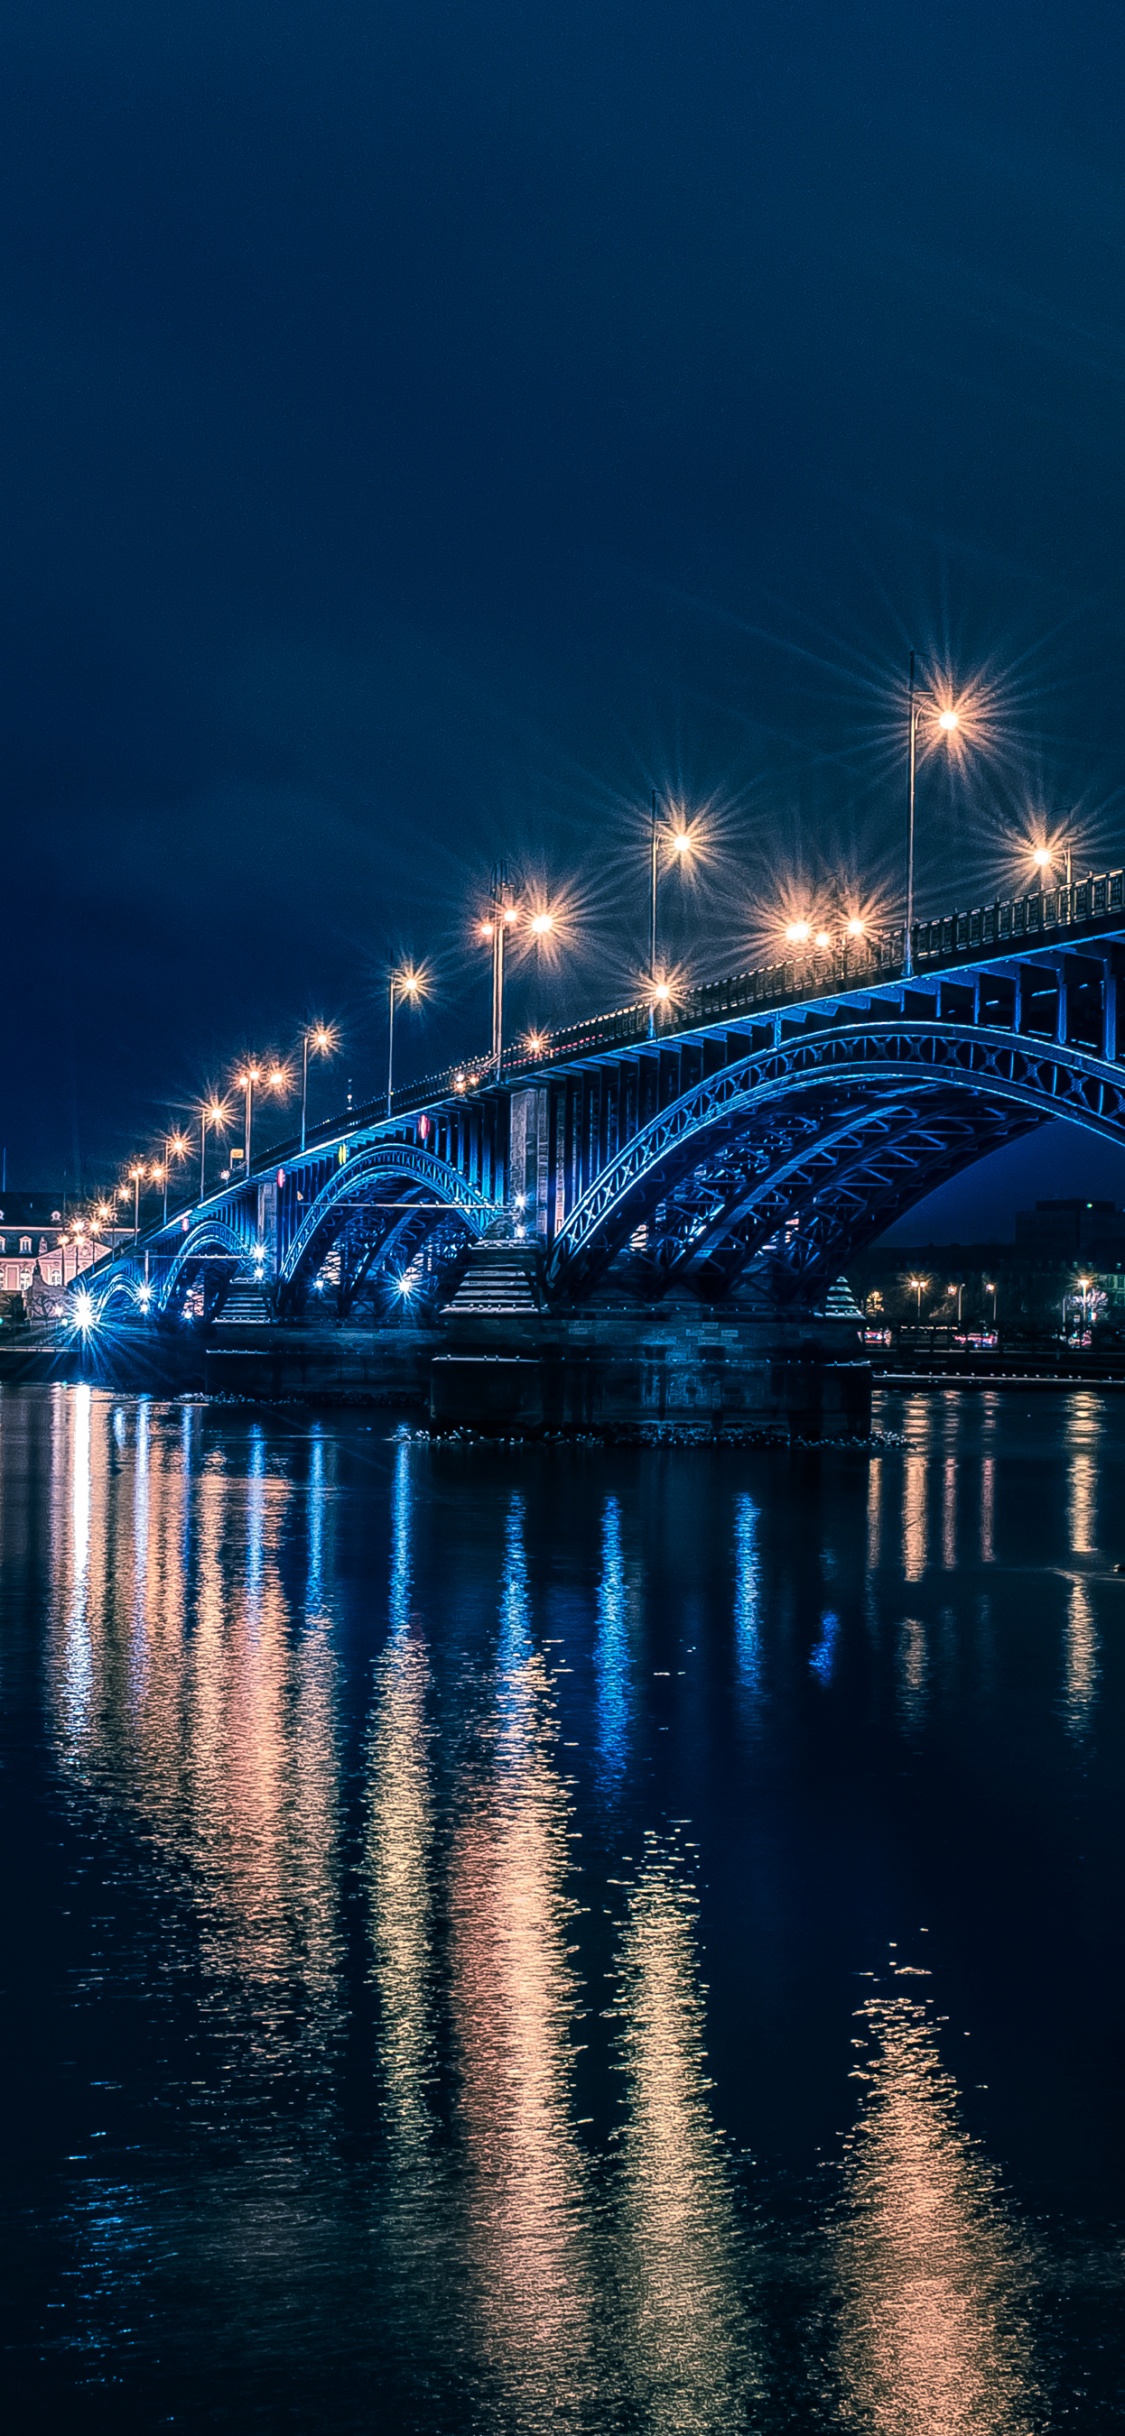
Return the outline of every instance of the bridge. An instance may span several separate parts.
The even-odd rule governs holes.
[[[259,1295],[265,1312],[290,1321],[313,1309],[348,1317],[365,1298],[384,1314],[398,1300],[434,1310],[448,1300],[473,1244],[499,1234],[536,1248],[540,1296],[559,1313],[603,1299],[658,1305],[668,1297],[815,1314],[851,1255],[933,1189],[1003,1144],[1061,1117],[1125,1145],[1125,1063],[1119,1054],[1118,987],[1125,968],[1125,873],[1119,870],[914,925],[909,960],[903,931],[850,939],[689,991],[674,1007],[631,1006],[547,1035],[535,1045],[448,1069],[369,1107],[265,1153],[251,1171],[174,1216],[79,1281],[98,1315],[141,1308],[157,1319],[216,1319],[233,1293]]]

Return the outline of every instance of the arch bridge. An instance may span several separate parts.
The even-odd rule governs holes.
[[[544,1296],[562,1309],[608,1293],[650,1304],[674,1292],[711,1304],[746,1296],[813,1313],[849,1257],[936,1187],[1002,1144],[1062,1117],[1125,1146],[1125,1057],[1119,1052],[1118,987],[1125,970],[1125,873],[1119,871],[915,926],[907,970],[902,932],[748,972],[693,991],[651,1032],[649,1010],[633,1006],[548,1035],[539,1052],[467,1063],[396,1093],[392,1114],[371,1106],[315,1131],[304,1151],[287,1142],[80,1281],[101,1310],[139,1302],[160,1315],[216,1316],[236,1282],[282,1318],[322,1306],[344,1317],[362,1296],[387,1310],[403,1295],[434,1308],[447,1298],[472,1245],[493,1230],[538,1246]]]

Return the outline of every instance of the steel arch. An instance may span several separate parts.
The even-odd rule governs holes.
[[[443,1205],[442,1212],[460,1216],[470,1232],[480,1236],[497,1214],[496,1206],[436,1155],[410,1143],[378,1143],[356,1154],[333,1174],[305,1215],[286,1252],[278,1274],[282,1287],[293,1285],[318,1249],[321,1257],[340,1227],[329,1228],[329,1221],[339,1218],[341,1227],[347,1223],[348,1202],[369,1203],[375,1197],[358,1189],[365,1185],[399,1176],[419,1193],[428,1187]]]
[[[1084,1052],[998,1030],[899,1019],[820,1029],[748,1055],[704,1078],[642,1127],[605,1167],[571,1212],[555,1239],[548,1271],[549,1285],[571,1291],[585,1289],[630,1233],[706,1154],[706,1147],[768,1108],[829,1085],[851,1082],[869,1099],[916,1091],[967,1094],[1025,1109],[1028,1124],[1064,1116],[1125,1145],[1125,1072]],[[916,1199],[929,1185],[920,1181]]]
[[[248,1238],[227,1220],[213,1215],[202,1221],[183,1238],[162,1280],[156,1296],[157,1308],[162,1313],[172,1309],[191,1268],[200,1259],[216,1255],[228,1255],[238,1264],[245,1258],[250,1247]]]

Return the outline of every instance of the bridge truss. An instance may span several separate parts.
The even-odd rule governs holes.
[[[190,1294],[213,1311],[234,1275],[253,1276],[281,1315],[298,1313],[315,1293],[345,1317],[360,1294],[413,1283],[420,1302],[443,1300],[472,1241],[499,1225],[540,1243],[548,1297],[565,1306],[608,1289],[650,1301],[684,1291],[712,1304],[749,1290],[813,1310],[851,1254],[924,1195],[993,1149],[1058,1117],[1125,1144],[1125,1067],[1117,1053],[1117,988],[1125,967],[1125,873],[1077,886],[917,927],[911,977],[880,947],[808,961],[755,974],[699,990],[653,1039],[634,1008],[551,1037],[543,1056],[507,1059],[500,1076],[467,1066],[397,1096],[392,1119],[364,1110],[299,1151],[288,1145],[85,1281],[96,1298],[147,1290],[155,1308],[171,1318]]]

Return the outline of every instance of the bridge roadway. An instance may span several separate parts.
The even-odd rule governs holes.
[[[446,1301],[474,1240],[505,1231],[537,1245],[546,1303],[561,1312],[606,1295],[650,1305],[668,1296],[814,1314],[851,1254],[929,1192],[987,1153],[1057,1117],[1125,1144],[1125,1062],[1119,1053],[1118,986],[1125,969],[1125,871],[916,925],[912,976],[904,974],[901,931],[752,971],[690,992],[650,1039],[648,1008],[633,1006],[548,1035],[540,1054],[506,1053],[499,1077],[480,1059],[397,1092],[390,1120],[374,1106],[264,1154],[252,1172],[176,1215],[80,1281],[103,1317],[141,1305],[155,1317],[216,1316],[233,1286],[258,1288],[279,1319],[318,1309],[346,1317],[364,1293],[385,1311],[406,1286],[417,1310]]]

